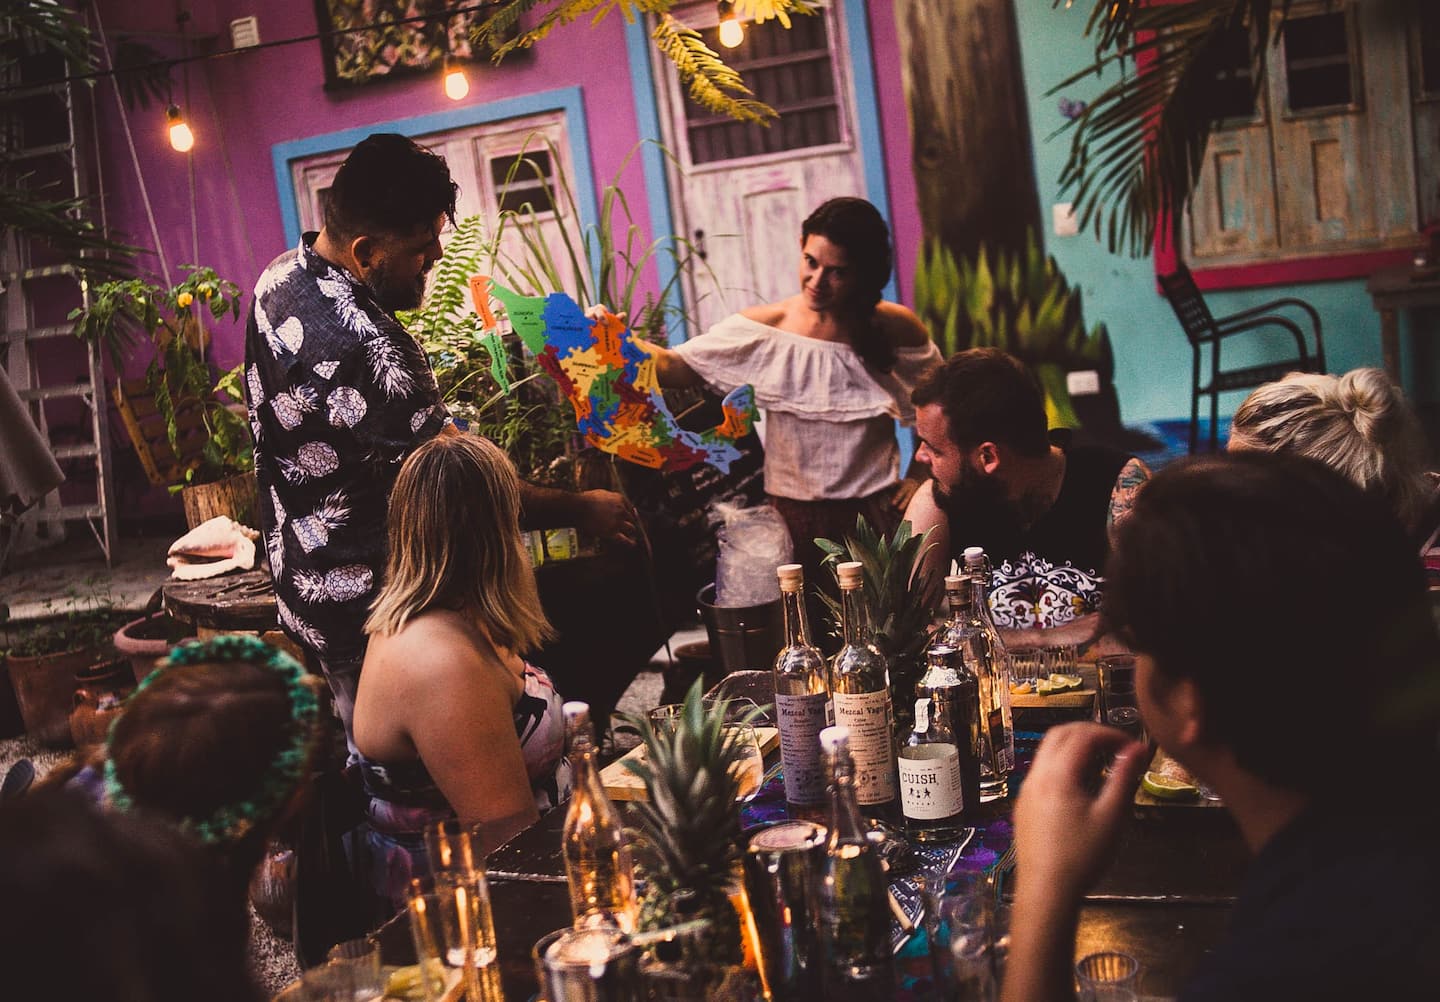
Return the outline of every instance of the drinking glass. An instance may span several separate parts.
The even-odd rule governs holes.
[[[367,937],[344,941],[332,947],[328,954],[330,966],[349,969],[351,982],[351,993],[346,1002],[366,1002],[384,997],[385,981],[381,972],[379,944]]]
[[[1079,1002],[1136,1002],[1140,965],[1134,957],[1121,952],[1108,951],[1089,954],[1076,963],[1075,971],[1079,989],[1078,996]]]
[[[1044,652],[1042,648],[1034,647],[1017,647],[1008,649],[1011,660],[1012,681],[1017,683],[1028,681],[1032,682],[1048,673],[1045,664]]]
[[[723,740],[738,749],[739,757],[731,766],[731,772],[738,782],[736,802],[746,803],[753,799],[763,784],[765,771],[763,756],[755,728],[749,724],[736,724],[725,726]]]
[[[445,872],[468,873],[475,870],[474,859],[469,828],[457,819],[447,819],[426,824],[424,831],[424,840],[431,872],[437,874]]]
[[[948,999],[989,1000],[997,997],[999,985],[995,968],[996,910],[993,884],[984,873],[952,874],[940,905],[941,939],[948,948],[949,972]]]
[[[1100,687],[1100,704],[1102,721],[1123,731],[1136,740],[1145,741],[1143,724],[1138,707],[1135,677],[1135,657],[1131,655],[1112,655],[1098,659],[1097,664]]]
[[[1075,644],[1059,644],[1046,646],[1044,650],[1044,663],[1048,673],[1055,674],[1074,675],[1078,673],[1077,660],[1077,649]]]
[[[474,870],[467,874],[452,871],[438,873],[430,880],[413,879],[409,888],[408,907],[412,937],[422,970],[438,966],[446,970],[457,970],[465,985],[468,999],[482,999],[481,970],[490,966],[496,959],[496,944],[487,882],[483,873]],[[438,1002],[443,995],[443,988],[438,991],[428,976],[420,979],[430,1002]]]
[[[704,697],[702,701],[707,715],[713,713],[718,708],[722,708],[727,724],[739,723],[748,710],[757,709],[757,704],[749,697]],[[653,729],[659,733],[673,733],[683,710],[683,704],[674,703],[660,705],[648,711],[647,716]]]
[[[588,1002],[639,1002],[643,998],[638,968],[639,951],[622,932],[609,926],[584,929],[566,928],[545,935],[534,945],[532,956],[541,991],[539,998],[548,1002],[568,1002],[572,999],[582,999]]]

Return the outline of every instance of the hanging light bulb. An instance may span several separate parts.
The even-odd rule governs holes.
[[[462,65],[450,62],[448,56],[444,63],[443,80],[444,90],[447,97],[453,101],[459,101],[465,98],[469,92],[469,86],[468,79]]]
[[[173,103],[168,106],[166,114],[168,127],[169,141],[174,150],[181,153],[187,153],[193,148],[195,140],[193,132],[183,117],[179,107]]]
[[[732,0],[719,0],[718,6],[719,16],[719,40],[722,45],[728,48],[735,48],[742,44],[745,36],[743,27],[735,12]]]

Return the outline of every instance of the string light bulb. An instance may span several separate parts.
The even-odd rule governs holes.
[[[169,141],[174,150],[181,153],[186,153],[192,150],[195,142],[194,134],[182,115],[178,106],[172,103],[168,107],[166,112]]]
[[[468,95],[470,89],[467,76],[461,64],[450,62],[447,56],[444,67],[443,85],[446,96],[453,101],[460,101]]]
[[[743,27],[735,12],[732,0],[719,0],[718,6],[719,18],[719,43],[728,48],[735,48],[743,43],[745,36]]]

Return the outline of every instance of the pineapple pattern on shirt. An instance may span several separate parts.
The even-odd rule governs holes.
[[[271,503],[260,505],[262,527],[277,594],[277,613],[286,632],[303,646],[328,660],[348,660],[364,654],[363,624],[384,569],[388,496],[403,458],[450,421],[424,353],[393,316],[377,304],[366,287],[313,252],[314,234],[306,234],[299,246],[275,259],[258,279],[247,326],[245,380],[261,496]]]

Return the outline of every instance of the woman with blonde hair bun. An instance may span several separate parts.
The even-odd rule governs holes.
[[[1228,449],[1293,452],[1322,461],[1364,489],[1385,498],[1403,525],[1419,543],[1434,585],[1440,570],[1440,477],[1426,470],[1426,447],[1423,431],[1400,391],[1382,370],[1362,367],[1339,376],[1297,372],[1255,389],[1236,411],[1232,423]]]
[[[520,538],[520,481],[507,455],[492,442],[470,435],[443,435],[426,442],[404,461],[389,501],[387,576],[366,623],[369,642],[355,704],[354,733],[368,805],[368,865],[375,890],[398,907],[411,872],[424,872],[423,828],[432,821],[455,816],[473,825],[485,854],[564,799],[569,789],[560,698],[545,672],[522,658],[552,634],[539,601],[532,566]]]

